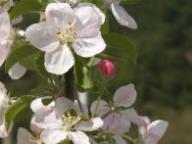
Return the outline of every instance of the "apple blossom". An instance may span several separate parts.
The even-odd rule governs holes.
[[[120,4],[120,2],[123,0],[103,0],[103,1],[109,8],[112,12],[115,18],[120,25],[125,26],[132,29],[137,29],[137,25],[133,17],[131,17],[125,9],[126,8],[123,8]]]
[[[46,144],[56,144],[64,140],[70,140],[75,144],[90,144],[90,141],[88,136],[83,131],[88,132],[97,130],[103,126],[103,121],[98,117],[92,117],[89,119],[82,119],[82,117],[83,113],[79,113],[80,108],[77,104],[68,99],[64,97],[61,97],[56,99],[54,111],[52,111],[52,114],[49,123],[46,128],[42,131],[41,136],[42,141]],[[73,111],[77,114],[71,116],[70,111],[71,110],[75,110]],[[44,115],[42,110],[42,117],[44,117],[45,113]],[[88,116],[88,113],[84,114]],[[44,121],[44,123],[48,123],[46,122]],[[37,102],[38,101],[34,102],[37,103]]]
[[[119,107],[128,108],[135,102],[137,94],[133,84],[128,84],[130,85],[123,86],[118,89],[117,90],[114,95],[113,100],[113,106],[109,105],[108,103],[103,100],[98,100],[94,102],[93,103],[91,107],[91,112],[102,117],[104,117],[104,124],[103,129],[105,129],[113,134],[113,138],[115,139],[116,143],[119,143],[126,144],[126,142],[121,136],[125,133],[129,131],[130,125],[130,119],[125,118],[128,116],[131,116],[131,114],[128,115],[122,114],[126,111],[126,114],[129,109],[128,110],[121,110],[117,112],[115,109]]]
[[[5,119],[5,115],[7,110],[9,106],[9,99],[7,95],[7,91],[3,83],[0,82],[0,138],[4,138],[8,136],[8,133],[9,131],[6,126]]]
[[[79,4],[78,6],[72,9],[70,5],[66,3],[51,3],[46,7],[45,14],[46,18],[46,22],[42,22],[28,27],[25,34],[30,43],[39,49],[45,52],[45,58],[44,63],[45,67],[48,72],[53,73],[59,75],[66,73],[74,64],[75,60],[72,51],[73,51],[78,55],[82,57],[91,57],[102,52],[105,49],[106,45],[102,37],[100,32],[100,28],[104,20],[104,15],[95,5],[86,3]]]

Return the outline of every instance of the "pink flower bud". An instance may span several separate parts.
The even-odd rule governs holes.
[[[114,63],[112,61],[108,60],[100,60],[97,64],[97,66],[99,70],[103,75],[107,77],[111,77],[115,75],[116,71],[116,67]]]

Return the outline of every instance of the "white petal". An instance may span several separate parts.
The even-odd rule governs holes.
[[[73,55],[71,51],[68,47],[69,46],[65,45],[64,46],[59,48],[58,50],[48,53],[45,54],[45,59],[44,64],[47,71],[54,74],[59,75],[61,75],[65,73],[71,69],[74,64],[74,59]]]
[[[8,98],[6,92],[7,94],[7,91],[3,83],[0,82],[0,121],[1,131],[3,131],[3,130],[5,126],[4,127],[5,123],[5,115],[8,108]]]
[[[15,64],[15,65],[11,67],[11,68],[8,72],[8,73],[11,78],[11,79],[16,80],[17,80],[24,76],[26,72],[26,68],[20,64],[18,63]]]
[[[161,120],[157,120],[153,122],[148,126],[147,130],[148,128],[148,132],[147,135],[145,142],[146,140],[146,144],[156,144],[162,137],[166,131],[168,126],[168,122]]]
[[[31,128],[33,132],[38,133],[39,133],[44,129],[48,127],[58,127],[56,122],[57,122],[56,114],[54,110],[54,102],[52,102],[48,105],[44,105],[42,102],[43,99],[47,99],[50,97],[42,97],[44,98],[39,98],[35,100],[31,103],[31,109],[33,110],[34,114],[31,120]]]
[[[50,25],[46,23],[37,23],[39,24],[34,24],[28,27],[25,33],[25,35],[29,42],[36,47],[41,50],[46,52],[50,52],[56,50],[59,46],[59,42],[55,28],[54,28]]]
[[[117,144],[127,144],[127,142],[120,136],[117,135],[113,137],[115,139],[116,143]]]
[[[31,141],[31,140],[33,137],[31,133],[25,129],[24,128],[20,128],[18,129],[17,138],[17,144],[36,144],[36,143]]]
[[[132,18],[123,7],[115,3],[112,3],[111,5],[111,9],[113,14],[117,21],[120,25],[125,26],[132,29],[137,29],[137,25],[134,19],[133,20],[133,16]]]
[[[129,107],[133,104],[134,104],[136,99],[137,93],[133,84],[128,84],[130,85],[123,86],[116,90],[115,94],[113,99],[117,106],[128,107]]]
[[[122,117],[122,115],[118,113],[111,113],[111,114],[104,118],[104,128],[108,130],[112,133],[117,135],[121,135],[129,131],[131,124],[130,126],[130,122]]]
[[[69,4],[65,3],[50,3],[46,8],[46,13],[45,11],[46,17],[46,21],[51,24],[55,26],[55,27],[60,29],[61,27],[62,29],[69,25],[74,24],[75,24],[77,17],[76,17],[74,12],[72,8],[71,8]]]
[[[67,138],[67,134],[64,130],[60,129],[47,129],[43,131],[40,137],[41,137],[42,141],[46,144],[57,144],[62,141],[66,139]]]
[[[103,100],[98,100],[100,101],[97,100],[93,102],[90,109],[92,115],[95,116],[102,116],[108,112],[109,110],[109,108],[107,102]]]
[[[17,17],[13,19],[11,23],[13,24],[11,25],[15,25],[22,22],[23,20],[23,16],[17,16]]]
[[[55,109],[58,115],[58,117],[62,117],[65,111],[69,109],[74,108],[73,101],[72,101],[69,99],[65,97],[60,97],[56,99]]]
[[[11,27],[8,13],[0,8],[0,42],[3,41],[7,40],[10,36],[11,32]]]
[[[110,114],[104,118],[104,128],[110,130],[111,130],[115,129],[118,125],[119,123],[120,115],[114,112]]]
[[[83,37],[90,37],[97,36],[99,32],[101,26],[104,22],[105,20],[105,16],[103,12],[93,4],[85,3],[81,3],[83,4],[79,4],[74,10],[79,19],[83,26],[84,27],[79,27],[81,28],[77,30],[77,36],[82,38]]]
[[[8,130],[7,130],[5,121],[2,122],[4,123],[1,123],[0,128],[0,138],[6,138],[8,135]],[[4,119],[4,117],[2,118]]]
[[[90,144],[89,137],[84,133],[80,131],[76,131],[78,132],[73,132],[69,134],[69,139],[71,139],[73,143],[74,144]]]
[[[91,57],[102,52],[106,47],[106,45],[101,35],[101,33],[99,33],[96,37],[84,38],[77,38],[74,43],[73,46],[74,50],[76,54],[82,57]]]
[[[87,121],[83,121],[79,123],[75,126],[75,130],[76,129],[84,131],[94,131],[102,127],[104,123],[102,119],[98,117],[94,118],[93,118]]]
[[[6,59],[10,51],[10,44],[6,42],[5,43],[1,43],[0,41],[0,68]]]
[[[46,97],[44,97],[38,98],[32,101],[31,106],[32,111],[35,113],[40,110],[43,109],[47,109],[48,107],[48,109],[53,107],[55,104],[56,103],[52,102],[48,105],[44,105],[42,101],[48,99],[52,98],[48,96]]]
[[[139,116],[135,110],[136,109],[130,108],[132,109],[128,109],[121,112],[121,115],[127,120],[135,124],[139,127],[144,126],[146,125],[145,120],[144,121],[143,117]]]
[[[61,126],[61,122],[57,119],[57,115],[56,115],[55,111],[54,111],[51,109],[46,109],[48,110],[43,110],[39,111],[36,113],[34,115],[31,120],[31,124],[30,127],[32,131],[39,134],[40,133],[45,129],[50,128],[57,128]]]

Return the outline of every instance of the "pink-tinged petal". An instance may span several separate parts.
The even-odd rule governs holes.
[[[117,135],[113,136],[114,140],[115,138],[116,144],[127,144],[127,142],[121,137],[121,136]]]
[[[106,101],[102,100],[97,100],[93,102],[90,109],[92,116],[102,116],[106,114],[108,111],[109,113],[109,109],[110,110]]]
[[[76,54],[82,57],[91,57],[96,55],[97,54],[101,53],[106,48],[106,44],[103,39],[101,35],[101,33],[99,33],[96,37],[84,38],[77,38],[72,46],[73,46],[73,48]]]
[[[104,129],[107,129],[112,133],[116,135],[121,135],[129,131],[130,127],[131,126],[130,121],[129,121],[125,119],[124,118],[121,114],[117,113],[111,113],[111,114],[104,118]]]
[[[0,42],[7,40],[8,40],[8,39],[10,36],[11,32],[11,28],[9,16],[7,12],[5,11],[0,7]]]
[[[61,75],[67,72],[71,69],[74,64],[74,58],[72,53],[70,49],[67,45],[63,45],[65,46],[59,48],[59,49],[52,52],[48,53],[45,54],[45,59],[44,64],[47,71],[54,74],[59,75]]]
[[[44,98],[39,98],[35,100],[31,103],[31,109],[33,110],[34,114],[31,120],[31,130],[36,133],[42,133],[40,132],[48,127],[57,127],[56,125],[57,119],[56,114],[54,110],[54,102],[52,102],[48,105],[44,105],[42,102],[42,100],[51,98],[49,97],[42,97]]]
[[[120,25],[125,26],[132,29],[137,29],[137,25],[134,19],[133,20],[133,16],[132,18],[123,7],[118,4],[114,3],[111,4],[111,9],[113,14],[117,21]]]
[[[25,32],[25,35],[27,39],[32,45],[41,50],[47,52],[51,52],[57,49],[58,49],[59,45],[60,45],[57,34],[56,30],[52,25],[45,23],[37,23],[39,24],[34,24],[28,27]]]
[[[104,118],[104,129],[112,130],[116,128],[117,127],[119,123],[120,115],[117,113],[114,112],[110,114]]]
[[[153,122],[148,126],[147,131],[147,135],[145,139],[145,144],[156,144],[162,137],[165,133],[167,129],[168,125],[168,122],[166,121],[161,120],[157,120]]]
[[[1,43],[0,41],[0,68],[4,62],[8,56],[8,55],[10,51],[10,43],[7,42],[3,43],[5,42]]]
[[[111,131],[115,134],[119,135],[123,134],[127,132],[129,132],[131,125],[131,123],[127,120],[125,119],[121,116],[118,121],[118,125],[112,130]]]
[[[96,118],[93,118],[87,121],[83,121],[78,123],[75,127],[75,129],[85,131],[93,131],[97,130],[102,127],[104,123],[102,119],[98,117],[94,117]]]
[[[51,3],[46,7],[46,11],[45,13],[46,17],[46,21],[51,24],[55,26],[55,27],[59,29],[63,29],[68,26],[71,25],[75,24],[76,20],[77,22],[77,17],[76,17],[74,12],[70,5],[66,3]]]
[[[73,101],[72,101],[69,99],[65,97],[60,97],[56,99],[55,109],[59,118],[61,118],[63,116],[64,112],[68,110],[69,109],[74,108]]]
[[[58,128],[56,129],[47,129],[42,132],[40,136],[42,140],[45,144],[57,144],[62,141],[66,139],[67,139],[67,134],[61,127],[60,129]]]
[[[130,85],[123,86],[116,90],[115,94],[113,100],[114,98],[114,101],[117,106],[128,107],[129,107],[135,103],[136,99],[137,93],[133,84],[128,84]]]
[[[75,13],[78,17],[80,21],[83,26],[78,28],[77,29],[77,36],[82,38],[85,37],[90,37],[97,36],[99,32],[99,30],[101,26],[104,22],[105,20],[105,16],[103,12],[93,4],[85,3],[81,3],[83,4],[80,4],[74,9]]]
[[[78,132],[73,132],[69,133],[68,137],[70,138],[68,139],[71,139],[73,143],[74,144],[91,144],[89,140],[89,137],[84,133],[80,131],[76,131]]]
[[[43,111],[43,109],[35,113],[31,120],[31,123],[30,127],[33,132],[37,134],[39,134],[44,130],[48,128],[56,128],[60,127],[61,123],[57,118],[57,116],[54,110],[52,109],[46,109],[46,110],[44,109]]]
[[[145,121],[143,117],[139,116],[135,110],[136,109],[130,108],[132,109],[123,110],[121,113],[121,114],[124,118],[125,119],[135,124],[139,127],[143,126],[147,126],[146,125]]]
[[[12,66],[10,70],[9,69],[8,73],[11,78],[11,79],[16,80],[17,80],[24,76],[26,72],[27,71],[25,67],[18,63],[16,63],[16,64]]]
[[[36,142],[32,142],[32,139],[34,139],[33,135],[28,131],[27,130],[23,128],[19,128],[18,130],[17,137],[17,144],[36,144]]]

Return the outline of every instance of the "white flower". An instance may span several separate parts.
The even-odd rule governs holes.
[[[123,0],[103,0],[103,1],[111,10],[118,23],[123,26],[125,26],[132,29],[137,29],[137,25],[136,22],[133,17],[131,17],[125,9],[126,8],[123,8],[120,4],[120,2]]]
[[[55,103],[55,108],[56,116],[52,115],[52,124],[49,124],[49,125],[46,129],[42,131],[41,136],[41,138],[45,144],[56,144],[64,140],[70,140],[74,143],[72,144],[90,144],[90,142],[89,137],[82,131],[94,131],[102,127],[103,125],[103,121],[98,117],[94,117],[90,119],[84,120],[81,117],[78,113],[79,109],[79,107],[74,103],[70,100],[64,97],[60,97],[59,99],[58,97]],[[76,116],[73,116],[67,113],[72,109],[73,111],[74,109],[77,114]],[[55,116],[58,119],[54,120]]]
[[[0,7],[0,68],[4,62],[8,56],[8,55],[10,52],[12,40],[11,39],[11,26],[9,17],[8,13],[4,9]],[[22,66],[20,64],[16,63],[9,71],[9,76],[13,79],[18,79],[22,77],[26,72],[26,69]]]
[[[104,117],[104,124],[103,128],[107,130],[113,134],[113,137],[116,141],[116,143],[121,144],[126,144],[126,141],[120,136],[126,132],[128,132],[130,127],[130,117],[128,120],[127,117],[132,116],[132,113],[133,109],[121,110],[118,112],[114,111],[115,108],[118,107],[128,108],[135,102],[137,94],[133,84],[128,84],[130,85],[123,86],[118,89],[115,93],[113,99],[113,106],[111,106],[106,102],[103,100],[93,102],[92,106],[91,107],[91,112],[102,117]]]
[[[74,64],[74,57],[71,51],[73,51],[78,55],[82,57],[91,57],[102,52],[105,49],[106,45],[102,37],[100,32],[100,28],[104,21],[104,15],[95,5],[91,4],[84,3],[77,6],[76,8],[72,9],[69,4],[65,3],[50,3],[47,7],[45,12],[46,18],[46,22],[38,23],[39,24],[34,24],[27,29],[25,34],[27,38],[31,43],[33,45],[39,49],[45,52],[45,59],[44,63],[45,67],[48,72],[60,75],[66,73]]]
[[[0,7],[0,67],[1,67],[8,55],[10,50],[10,43],[11,45],[9,38],[10,40],[11,30],[11,26],[8,13],[4,9]]]
[[[49,126],[50,128],[50,124],[54,121],[56,120],[55,114],[54,111],[54,107],[55,103],[53,102],[47,105],[43,104],[43,100],[48,100],[51,98],[49,97],[41,97],[43,98],[38,98],[31,102],[31,108],[34,113],[34,114],[31,120],[31,124],[30,126],[32,133],[23,128],[19,128],[17,135],[17,143],[20,144],[43,144],[43,143],[40,138],[40,134],[41,134],[43,130]],[[54,117],[55,119],[53,119]]]
[[[8,107],[8,102],[9,100],[7,96],[7,91],[3,83],[0,82],[0,138],[4,138],[8,136],[9,131],[6,126],[5,119],[5,115],[7,111]]]
[[[150,121],[147,117],[144,117],[143,120],[145,121],[145,125],[141,126],[140,126],[139,130],[141,137],[142,142],[145,144],[157,144],[158,142],[162,137],[166,131],[168,126],[168,122],[163,120],[158,120],[151,122]]]

